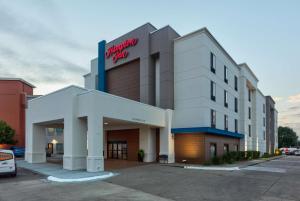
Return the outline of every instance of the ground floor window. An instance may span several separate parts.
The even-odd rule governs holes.
[[[235,145],[234,146],[234,151],[239,151],[239,145],[237,144]]]
[[[59,154],[63,154],[64,152],[63,143],[57,143],[56,146],[56,153]]]
[[[224,144],[224,154],[228,153],[229,151],[229,145],[228,144]]]
[[[115,159],[121,159],[126,160],[128,156],[127,154],[128,152],[127,142],[125,141],[109,141],[108,144],[108,158]]]
[[[217,145],[215,143],[211,143],[210,146],[210,156],[211,158],[216,157],[217,153],[216,150],[217,152]]]

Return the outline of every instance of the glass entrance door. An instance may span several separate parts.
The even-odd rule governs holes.
[[[127,153],[128,149],[127,146],[127,142],[125,141],[109,141],[108,144],[108,158],[115,159],[121,159],[126,160],[127,158]]]

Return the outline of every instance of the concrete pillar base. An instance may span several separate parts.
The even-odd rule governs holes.
[[[64,156],[63,159],[63,168],[69,170],[79,170],[86,169],[86,156]]]
[[[145,153],[144,160],[144,162],[155,162],[156,160],[156,154],[154,153]]]
[[[26,155],[25,157],[27,162],[32,163],[45,163],[46,161],[46,154],[45,152],[39,153],[26,152],[25,155]]]
[[[104,171],[104,160],[103,156],[99,157],[100,156],[88,156],[87,159],[87,171],[90,172],[97,172]]]

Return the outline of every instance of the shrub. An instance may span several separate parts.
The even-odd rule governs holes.
[[[264,153],[262,157],[263,158],[269,158],[271,155],[268,153]]]
[[[223,158],[217,157],[213,157],[211,161],[212,164],[216,165],[223,164],[224,163],[222,159]]]
[[[258,159],[260,156],[260,152],[258,151],[254,151],[253,155],[253,159]]]
[[[14,139],[15,131],[5,122],[1,120],[0,121],[0,144],[14,144],[17,142]]]
[[[203,164],[204,166],[208,166],[212,165],[212,162],[208,160],[209,161],[205,161]]]

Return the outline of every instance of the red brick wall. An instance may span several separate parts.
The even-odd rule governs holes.
[[[138,159],[139,141],[139,129],[128,129],[126,130],[119,130],[107,131],[107,142],[110,141],[127,141],[128,153],[128,160],[133,161],[137,161]]]
[[[33,95],[33,89],[29,86],[20,81],[6,80],[0,80],[0,119],[6,121],[16,132],[15,138],[18,142],[17,146],[25,146],[25,113],[26,99],[26,95]]]

